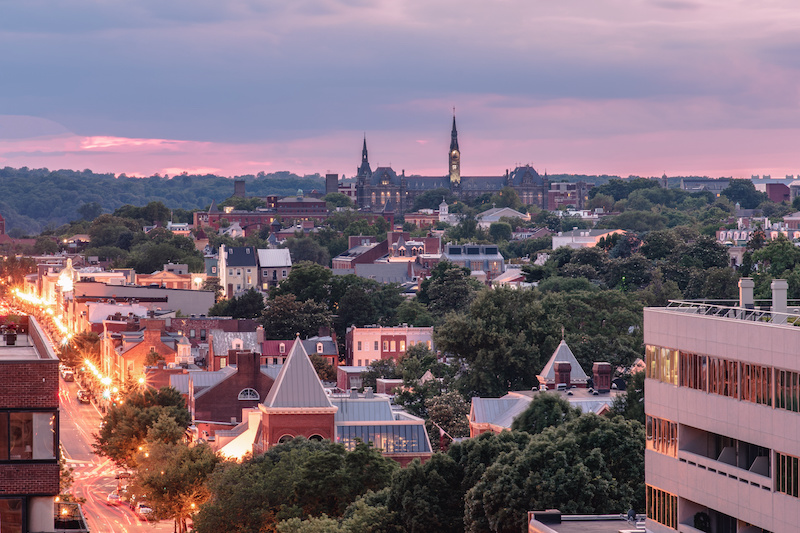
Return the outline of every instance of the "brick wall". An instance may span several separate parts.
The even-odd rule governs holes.
[[[0,408],[58,408],[58,360],[35,360],[31,361],[0,362],[0,380],[3,384],[0,388]]]
[[[56,495],[59,491],[59,464],[40,464],[20,463],[18,464],[0,464],[0,494],[7,495]]]

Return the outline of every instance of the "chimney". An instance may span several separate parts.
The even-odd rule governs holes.
[[[606,362],[595,362],[592,367],[594,388],[597,392],[606,393],[610,392],[611,384],[612,368],[610,363]]]
[[[358,391],[356,387],[351,387],[349,399],[357,399],[359,398],[358,393]]]
[[[365,395],[365,399],[373,399],[374,397],[373,388],[371,387],[365,387],[365,392],[364,390]]]
[[[741,278],[739,281],[739,291],[740,295],[739,300],[739,306],[748,309],[753,309],[754,305],[754,297],[753,292],[754,286],[754,282],[752,278]]]
[[[771,282],[772,298],[772,307],[771,309],[773,313],[787,313],[787,301],[788,281],[781,279],[775,279]],[[784,315],[779,321],[782,324],[786,317]],[[774,316],[773,321],[778,321]]]
[[[261,347],[261,346],[265,339],[265,335],[263,326],[259,325],[256,329],[256,338],[258,346]]]
[[[562,390],[570,387],[571,381],[571,365],[569,362],[557,361],[554,364],[556,390]]]

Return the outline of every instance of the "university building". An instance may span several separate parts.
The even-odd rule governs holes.
[[[404,212],[411,209],[416,197],[428,191],[438,189],[449,189],[452,194],[463,200],[471,199],[487,193],[492,194],[499,192],[505,187],[510,187],[515,190],[524,204],[547,208],[549,183],[547,176],[540,176],[533,167],[527,165],[518,167],[509,173],[507,169],[504,175],[490,176],[463,176],[461,172],[461,153],[458,142],[458,135],[454,115],[452,127],[450,147],[447,154],[448,165],[446,174],[439,176],[428,176],[406,175],[404,170],[399,175],[390,167],[377,167],[373,172],[369,162],[366,138],[363,143],[361,163],[357,170],[356,179],[356,190],[357,206],[377,212]]]
[[[772,280],[772,304],[754,306],[752,279],[744,278],[739,281],[740,299],[736,306],[696,302],[671,302],[668,307],[644,309],[644,338],[646,346],[646,382],[645,391],[646,431],[645,472],[648,531],[717,532],[728,533],[797,531],[800,514],[800,359],[797,355],[800,344],[800,330],[795,321],[799,312],[787,306],[787,281]]]

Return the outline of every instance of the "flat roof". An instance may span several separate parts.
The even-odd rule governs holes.
[[[45,359],[48,357],[42,357],[31,341],[27,334],[18,334],[15,346],[7,346],[3,337],[0,335],[0,362],[5,361],[38,360]]]
[[[633,532],[644,532],[645,529],[630,523],[619,515],[562,515],[562,520],[560,524],[546,524],[545,527],[556,533],[610,533]],[[530,525],[537,524],[536,520],[532,520]],[[538,531],[548,531],[548,529],[539,529]],[[639,518],[644,519],[643,515],[638,515]],[[537,531],[535,527],[531,531]]]

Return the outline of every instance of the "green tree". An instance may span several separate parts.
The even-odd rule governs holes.
[[[645,423],[644,399],[645,377],[645,372],[641,371],[627,376],[627,385],[624,393],[615,397],[611,410],[612,415],[620,415],[627,419],[636,421],[644,425]]]
[[[211,496],[205,482],[219,462],[219,458],[207,444],[190,446],[180,441],[183,430],[169,415],[162,414],[148,433],[148,438],[143,451],[137,455],[138,468],[133,481],[134,491],[145,495],[157,517],[173,519],[176,532],[181,533],[188,533],[187,520]]]
[[[353,451],[347,453],[343,445],[325,441],[321,442],[309,441],[301,437],[273,447],[263,455],[245,459],[240,463],[227,463],[213,473],[208,486],[212,496],[195,517],[194,528],[199,533],[269,531],[276,531],[279,522],[293,518],[319,517],[324,514],[333,518],[341,517],[350,504],[367,491],[377,491],[388,485],[398,465],[367,444],[358,443]]]
[[[287,239],[283,246],[289,249],[293,262],[308,261],[324,266],[330,265],[330,255],[327,249],[310,236],[296,236]]]
[[[397,323],[404,323],[418,327],[428,327],[433,325],[434,321],[426,306],[416,299],[405,300],[397,307]]]
[[[498,243],[502,241],[510,241],[512,234],[512,229],[511,225],[505,222],[495,222],[490,225],[489,230],[489,235],[492,242]]]
[[[213,305],[209,310],[209,316],[230,316],[237,319],[246,318],[252,319],[260,317],[265,308],[264,296],[254,288],[250,288],[239,296],[226,300],[222,300]]]
[[[266,338],[275,340],[294,339],[296,334],[300,334],[301,338],[307,338],[317,334],[321,327],[330,327],[332,323],[332,315],[325,305],[309,299],[300,303],[293,294],[285,294],[268,301],[266,306],[261,316],[261,320],[264,327]]]
[[[86,202],[78,208],[77,211],[81,218],[88,221],[92,221],[96,218],[102,214],[102,206],[97,202]]]
[[[319,264],[307,261],[303,261],[294,264],[288,277],[281,282],[278,287],[270,292],[270,298],[292,293],[298,301],[314,300],[331,308],[331,280],[333,275],[330,270]]]
[[[170,416],[184,430],[191,421],[191,416],[180,393],[172,387],[164,387],[157,391],[149,388],[143,391],[133,389],[124,395],[122,404],[111,406],[103,418],[104,424],[95,438],[95,442],[92,446],[96,454],[110,458],[118,465],[134,468],[138,465],[135,458],[139,447],[144,444],[148,431],[163,414]]]
[[[577,418],[581,413],[580,408],[572,407],[568,401],[557,394],[543,392],[536,395],[527,408],[513,420],[511,429],[515,431],[524,431],[533,435],[541,433],[548,427],[558,427]]]
[[[329,210],[334,210],[338,207],[353,207],[353,203],[351,199],[346,195],[342,193],[334,192],[326,195],[322,198],[326,203]]]
[[[727,187],[721,191],[721,195],[727,198],[733,203],[739,203],[742,208],[747,209],[753,209],[767,199],[766,194],[756,190],[752,181],[748,179],[732,179]]]
[[[469,269],[460,267],[447,261],[440,261],[432,271],[431,276],[422,282],[418,298],[422,303],[426,303],[431,314],[435,316],[441,316],[450,311],[466,307],[473,298],[480,287],[480,283],[470,277]]]

